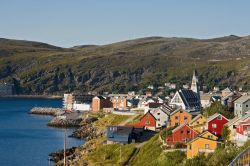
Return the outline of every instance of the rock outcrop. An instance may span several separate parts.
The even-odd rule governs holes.
[[[57,116],[63,114],[64,112],[62,108],[58,108],[44,107],[33,107],[29,113],[31,114],[46,115]]]
[[[71,113],[65,113],[59,116],[57,116],[50,121],[47,125],[49,126],[56,127],[79,127],[81,122],[82,122],[83,116],[84,113],[78,113],[75,112]]]

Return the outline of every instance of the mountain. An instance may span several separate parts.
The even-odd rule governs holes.
[[[203,85],[206,85],[211,88],[216,85],[223,88],[227,86],[234,87],[242,86],[246,89],[250,89],[249,85],[250,81],[250,36],[240,37],[231,35],[225,37],[210,39],[177,38],[151,37],[130,40],[101,46],[95,45],[78,46],[70,48],[61,48],[43,43],[17,40],[0,39],[0,82],[13,82],[18,93],[33,94],[52,94],[66,92],[75,90],[86,91],[94,90],[97,91],[123,91],[143,89],[149,84],[157,85],[161,85],[166,82],[174,82],[180,85],[183,83],[190,83],[193,69],[198,69],[199,78]]]

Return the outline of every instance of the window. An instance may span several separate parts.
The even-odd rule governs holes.
[[[179,124],[180,123],[175,123],[175,126],[178,126]]]
[[[179,120],[179,116],[177,116],[176,115],[175,120]]]
[[[205,144],[205,149],[209,149],[209,144]]]
[[[212,135],[208,135],[208,138],[211,139],[214,137]]]
[[[248,105],[245,106],[248,107]]]
[[[185,133],[183,132],[185,131],[181,130],[181,134]]]
[[[146,121],[145,124],[150,124],[150,121]]]
[[[187,130],[187,134],[190,134],[191,133],[190,130]]]
[[[157,115],[160,115],[160,113],[157,113]]]
[[[199,124],[199,121],[195,122],[198,124]]]
[[[158,121],[160,121],[159,117],[157,120]]]
[[[186,116],[184,116],[184,120],[187,120],[189,118]]]
[[[173,100],[174,103],[182,103],[181,98],[180,100],[179,96],[176,95],[176,96]]]
[[[212,128],[217,128],[217,124],[212,124]]]
[[[160,124],[157,125],[160,126]]]
[[[218,120],[222,120],[222,116],[220,114],[217,118]]]
[[[190,151],[192,148],[192,146],[190,144],[189,147]]]

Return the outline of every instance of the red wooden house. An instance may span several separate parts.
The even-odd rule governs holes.
[[[147,112],[148,113],[144,114],[144,116],[140,118],[140,122],[137,122],[139,123],[133,125],[133,126],[138,127],[144,127],[146,129],[155,131],[156,127],[156,123],[157,119],[149,112],[151,111]]]
[[[223,127],[229,120],[225,117],[222,115],[218,113],[217,113],[213,115],[208,118],[207,117],[206,124],[206,129],[210,132],[219,137],[221,136],[221,134]]]
[[[167,144],[171,145],[175,144],[179,142],[180,143],[185,144],[190,140],[197,136],[199,133],[191,128],[191,127],[187,125],[189,124],[183,124],[179,126],[173,130],[172,129],[172,134],[173,135],[167,136],[166,140]]]

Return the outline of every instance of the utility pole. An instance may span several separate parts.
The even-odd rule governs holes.
[[[68,165],[66,163],[66,143],[67,131],[66,130],[68,129],[65,129],[64,132],[64,166]]]
[[[121,144],[120,147],[120,164],[121,162],[121,156],[122,158],[121,153]]]
[[[48,158],[48,166],[52,165],[50,163],[51,158],[50,160],[50,155]]]

